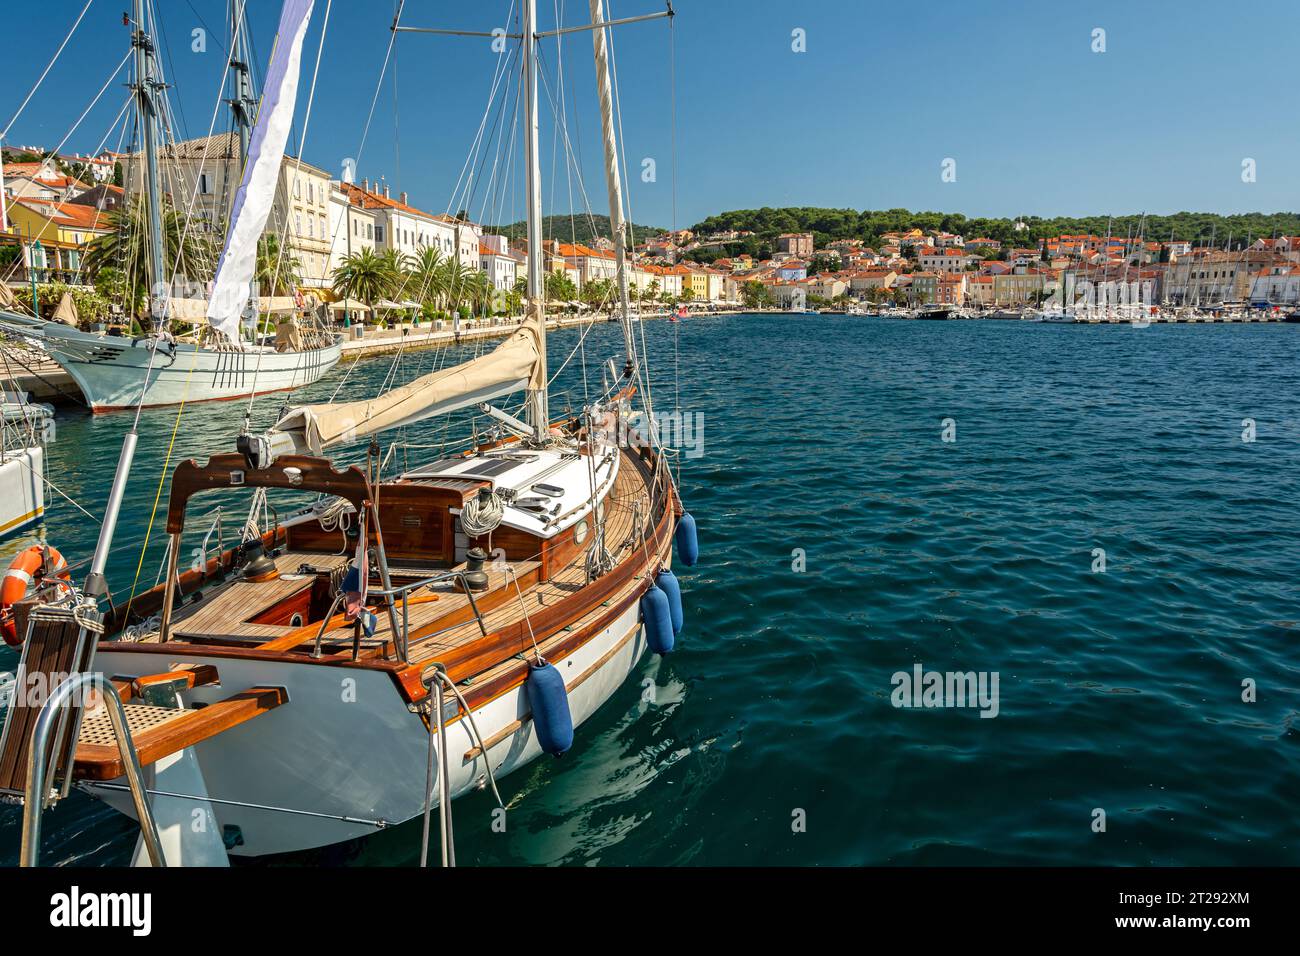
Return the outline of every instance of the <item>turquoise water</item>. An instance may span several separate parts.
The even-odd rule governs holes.
[[[683,576],[688,622],[677,654],[644,665],[587,725],[565,758],[541,760],[502,781],[510,810],[508,834],[489,832],[490,799],[480,793],[455,805],[460,864],[1300,864],[1300,677],[1297,618],[1300,326],[1073,327],[1005,322],[927,323],[853,318],[760,316],[647,323],[659,408],[703,415],[703,455],[682,460],[682,494],[699,523],[703,558]],[[47,474],[94,513],[101,508],[127,418],[65,412]],[[97,865],[124,863],[134,841],[130,824],[80,795],[48,813],[44,859]],[[921,663],[926,670],[997,672],[999,715],[983,720],[973,708],[900,709],[891,705],[892,675]],[[113,582],[130,588],[175,411],[147,412]],[[415,862],[418,821],[356,844],[276,862],[375,865]],[[180,455],[230,448],[243,408],[235,403],[187,409],[176,445]],[[68,554],[89,555],[94,526],[60,500],[47,518],[48,537]],[[353,369],[342,391],[358,395],[387,376],[393,361],[377,357]],[[0,808],[0,862],[17,858],[19,812]],[[616,351],[615,328],[601,325],[583,343],[592,362]],[[447,359],[428,353],[403,360],[400,379]],[[552,336],[553,368],[578,340],[572,330]],[[581,399],[576,358],[560,379]],[[313,386],[312,397],[328,396],[345,371]],[[263,423],[282,401],[274,395],[256,406]],[[152,585],[159,555],[152,549],[141,579]],[[1257,682],[1257,703],[1242,702],[1244,679]],[[1106,832],[1092,832],[1095,809],[1106,811]],[[1256,440],[1243,442],[1243,419],[1255,420]],[[644,677],[654,681],[654,703],[642,700]],[[0,668],[14,669],[14,653],[2,650]]]

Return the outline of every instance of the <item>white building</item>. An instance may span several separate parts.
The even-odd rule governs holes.
[[[501,292],[508,292],[513,289],[517,278],[517,261],[511,253],[505,236],[490,234],[481,236],[479,241],[480,267],[488,276],[493,288]]]

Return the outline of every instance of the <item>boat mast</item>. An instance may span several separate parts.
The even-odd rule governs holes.
[[[609,216],[615,254],[621,325],[623,332],[626,361],[624,376],[630,378],[635,372],[635,345],[630,321],[629,286],[627,267],[627,233],[624,214],[616,135],[614,124],[611,75],[608,61],[606,30],[603,12],[603,0],[589,0],[591,20],[594,28],[592,33],[605,156],[605,170],[610,211]]]
[[[245,0],[229,0],[232,43],[229,62],[231,87],[229,103],[234,128],[239,141],[239,168],[241,172],[247,159],[253,114],[256,108],[256,102],[253,96],[249,65],[250,59],[246,21],[244,11]]]
[[[541,191],[536,50],[537,43],[536,14],[536,0],[523,0],[523,51],[522,62],[524,87],[527,176],[527,198],[528,282],[529,308],[537,322],[539,342],[540,388],[531,389],[529,399],[531,424],[537,441],[545,440],[549,426],[546,386],[547,379],[546,334],[544,307],[544,252],[542,243]]]
[[[149,231],[149,286],[151,294],[151,311],[155,328],[160,328],[165,315],[168,298],[164,274],[158,160],[156,150],[156,133],[157,111],[154,97],[158,86],[154,70],[154,48],[152,39],[145,31],[145,0],[134,0],[134,19],[136,28],[131,41],[135,51],[135,79],[134,90],[140,122],[143,132],[143,149],[146,161],[146,213]]]
[[[161,226],[159,204],[158,169],[154,138],[155,115],[153,93],[156,83],[153,70],[153,47],[151,38],[145,33],[144,0],[133,0],[135,29],[131,41],[135,52],[135,93],[140,122],[144,132],[143,143],[146,159],[147,212],[150,231],[150,281],[152,312],[156,329],[160,326],[168,300],[166,285],[159,286],[163,281]],[[84,586],[85,604],[94,606],[109,591],[105,572],[138,441],[138,428],[141,404],[137,405],[130,430],[125,434],[93,556]]]

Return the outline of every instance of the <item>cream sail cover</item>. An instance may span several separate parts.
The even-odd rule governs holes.
[[[300,451],[317,455],[329,447],[363,438],[372,434],[471,406],[522,389],[539,389],[545,387],[539,349],[541,338],[536,315],[524,322],[516,332],[493,351],[468,362],[420,377],[405,385],[368,400],[300,406],[289,411],[273,426],[272,431],[291,436]]]

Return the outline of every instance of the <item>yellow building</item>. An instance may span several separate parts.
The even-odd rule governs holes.
[[[37,281],[53,281],[78,282],[85,247],[94,240],[112,232],[108,217],[95,207],[29,197],[11,201],[6,208],[10,229],[2,235],[5,244],[19,244],[23,266],[29,278],[34,271]]]
[[[687,274],[682,277],[685,281],[684,292],[689,289],[689,298],[696,301],[707,301],[709,297],[709,279],[707,271],[696,269],[689,269]]]

